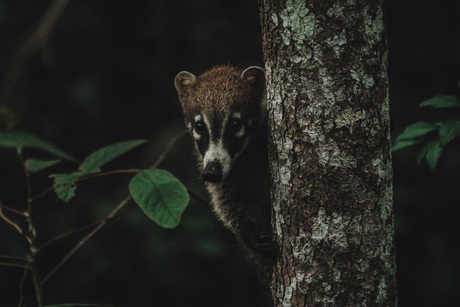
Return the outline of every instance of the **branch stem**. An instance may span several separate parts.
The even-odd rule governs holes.
[[[130,202],[131,198],[132,197],[128,196],[116,206],[114,210],[111,211],[107,217],[98,224],[96,228],[95,228],[87,235],[74,246],[64,257],[43,279],[43,283],[46,283],[64,264],[68,261],[70,257],[76,253],[85,243],[95,235],[113,218]]]

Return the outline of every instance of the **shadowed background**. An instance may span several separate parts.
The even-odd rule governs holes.
[[[52,1],[0,0],[0,86],[3,90],[0,107],[9,110],[8,120],[0,121],[2,130],[6,125],[38,135],[81,159],[96,149],[115,142],[139,138],[150,139],[150,143],[109,164],[107,169],[148,167],[160,154],[170,139],[184,129],[180,107],[173,84],[175,74],[184,69],[198,74],[217,64],[231,64],[244,68],[251,65],[263,66],[257,1],[238,0],[232,1],[139,0],[130,4],[125,1],[70,1],[40,49],[26,57],[23,66],[17,64],[22,45],[36,30]],[[70,259],[46,285],[44,292],[46,304],[65,303],[107,303],[123,306],[257,306],[257,283],[233,237],[215,218],[206,204],[194,198],[185,212],[180,227],[174,230],[162,229],[148,219],[134,206],[124,215],[114,220]],[[460,201],[460,140],[450,144],[441,158],[436,172],[430,172],[426,166],[416,167],[414,148],[394,153],[394,177],[399,306],[443,306],[460,304],[457,293],[460,287],[460,224],[455,213]],[[393,135],[401,132],[405,126],[419,120],[434,121],[449,118],[460,118],[460,112],[456,113],[417,108],[420,102],[439,94],[459,95],[460,25],[460,4],[449,1],[427,0],[418,2],[389,0],[386,5],[389,48],[390,97]],[[40,244],[60,233],[81,227],[103,218],[128,192],[129,174],[87,181],[78,186],[76,198],[66,205],[50,195],[33,205]],[[0,198],[3,203],[21,209],[25,209],[26,187],[14,150],[0,149]],[[161,166],[174,174],[191,190],[203,198],[207,197],[195,166],[191,138],[184,137],[178,142]],[[0,306],[17,306],[22,269],[0,266]],[[40,270],[45,274],[77,243],[83,233],[57,242],[39,255]],[[0,220],[0,254],[22,255],[26,249],[24,242],[9,225]],[[45,175],[36,175],[33,182],[35,191],[42,191],[52,183]],[[72,171],[76,166],[65,163],[52,169],[54,173]],[[27,306],[32,305],[31,282],[25,284]],[[12,85],[4,86],[14,74],[18,77]],[[26,155],[41,155],[26,150]]]

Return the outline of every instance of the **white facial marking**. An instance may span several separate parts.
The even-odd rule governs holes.
[[[232,117],[237,119],[241,119],[241,114],[237,112],[235,113],[234,113]]]
[[[239,138],[243,137],[245,133],[245,129],[243,125],[236,133],[235,136]]]
[[[221,124],[219,135],[217,141],[210,138],[210,142],[203,158],[205,168],[207,164],[212,161],[217,161],[221,163],[223,178],[227,175],[230,170],[232,160],[226,148],[224,148],[223,139],[223,135],[225,127],[227,123],[228,119],[226,118],[222,125]],[[209,120],[205,114],[203,120],[209,129],[213,128],[215,127],[211,127]],[[210,134],[213,133],[209,130]]]
[[[231,166],[231,158],[227,150],[224,148],[223,143],[220,139],[219,141],[210,143],[206,152],[203,159],[205,167],[209,162],[213,161],[217,161],[221,163],[223,178],[227,175],[230,170]]]

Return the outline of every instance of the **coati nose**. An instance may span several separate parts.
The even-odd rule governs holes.
[[[202,173],[202,179],[205,181],[216,183],[221,181],[222,179],[222,168],[220,163],[215,161],[212,161],[207,164],[204,169]]]

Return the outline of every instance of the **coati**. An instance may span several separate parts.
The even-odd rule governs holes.
[[[269,183],[268,172],[266,105],[265,96],[265,76],[262,67],[251,66],[243,71],[229,66],[218,66],[197,77],[190,72],[182,71],[175,78],[175,85],[183,110],[185,122],[196,142],[196,151],[204,182],[211,197],[213,208],[218,217],[253,253],[256,258],[266,259],[274,256],[275,247],[270,219]]]

